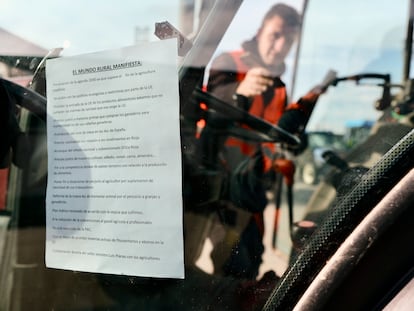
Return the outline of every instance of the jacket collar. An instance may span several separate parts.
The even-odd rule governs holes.
[[[272,73],[274,77],[280,77],[284,72],[286,67],[285,63],[277,64],[270,66],[264,64],[258,52],[257,47],[257,41],[256,37],[251,38],[253,39],[243,42],[242,47],[245,52],[242,57],[242,60],[248,67],[259,66],[266,68]]]

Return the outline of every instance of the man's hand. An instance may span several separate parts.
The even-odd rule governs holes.
[[[236,90],[236,94],[242,95],[246,97],[252,97],[256,95],[260,95],[273,85],[273,80],[271,77],[271,73],[266,69],[262,67],[255,67],[246,72],[245,79],[241,82]]]

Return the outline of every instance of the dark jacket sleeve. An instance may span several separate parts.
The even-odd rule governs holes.
[[[211,92],[215,96],[224,101],[231,104],[235,104],[233,99],[233,95],[238,86],[236,65],[232,57],[227,53],[219,55],[213,62],[209,74],[208,82],[207,87],[207,91]]]

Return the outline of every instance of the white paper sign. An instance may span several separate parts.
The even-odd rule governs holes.
[[[49,60],[46,67],[47,80],[48,116],[47,122],[48,140],[48,183],[46,200],[47,218],[46,267],[81,271],[151,277],[184,278],[183,244],[181,158],[179,119],[179,106],[176,38],[115,50]]]

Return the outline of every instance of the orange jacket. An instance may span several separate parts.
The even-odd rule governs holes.
[[[259,95],[255,96],[248,110],[248,112],[271,123],[276,125],[284,112],[287,104],[287,98],[285,85],[279,78],[278,81],[273,89],[273,93],[269,100],[263,95]],[[226,140],[226,146],[239,147],[243,155],[252,156],[257,149],[257,144],[249,143],[243,140],[231,137]],[[247,72],[250,68],[241,60],[241,55],[245,52],[241,50],[230,52],[230,53],[236,65],[236,80],[240,82],[244,79]],[[272,163],[271,157],[265,151],[264,164],[264,171],[268,171],[271,167]],[[263,143],[261,147],[268,148],[272,155],[275,151],[275,147],[273,143]]]

